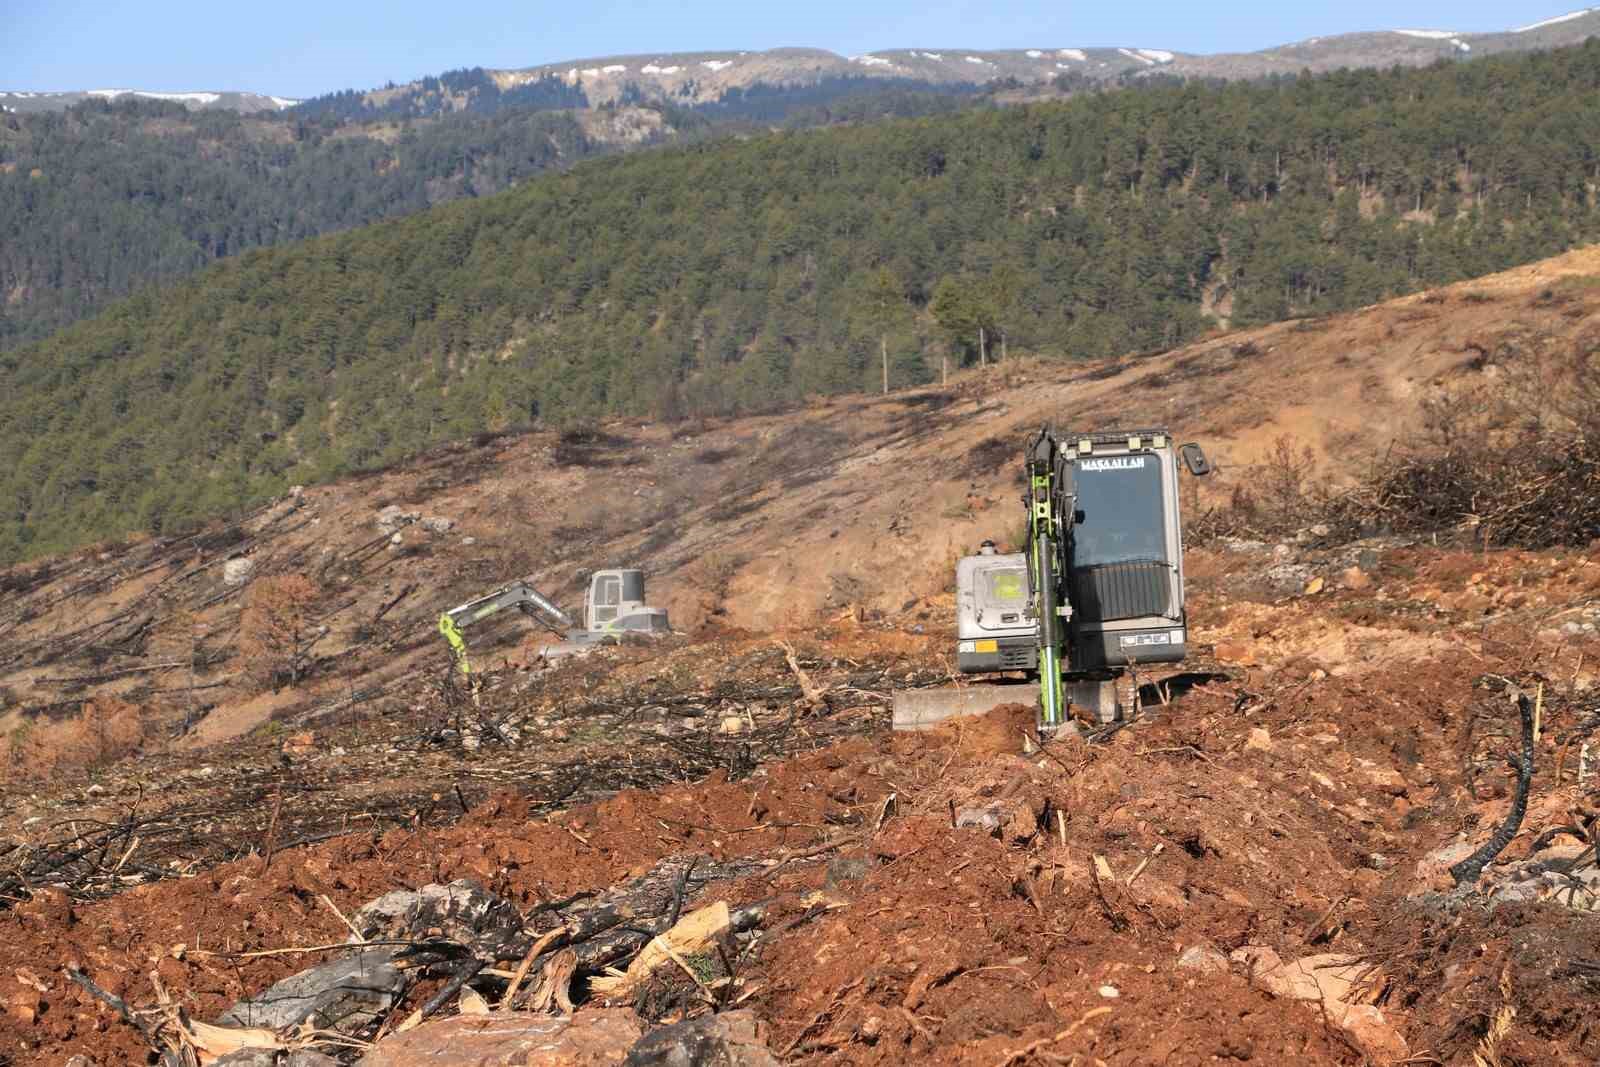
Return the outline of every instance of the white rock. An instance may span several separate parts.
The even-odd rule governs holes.
[[[1176,964],[1180,969],[1197,970],[1203,973],[1220,973],[1228,970],[1228,959],[1217,950],[1206,944],[1197,944],[1187,947],[1180,955]]]
[[[381,509],[376,516],[376,524],[382,532],[389,533],[421,520],[420,512],[406,512],[397,505],[391,504]]]
[[[234,587],[240,586],[248,582],[251,578],[255,569],[254,561],[241,557],[226,561],[223,568],[223,580],[226,585]]]

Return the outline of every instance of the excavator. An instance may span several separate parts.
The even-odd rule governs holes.
[[[978,554],[960,559],[957,568],[957,669],[964,675],[1018,674],[1038,683],[1036,696],[1019,684],[982,684],[895,693],[893,726],[900,730],[924,730],[954,716],[979,715],[1004,704],[1037,701],[1039,733],[1046,736],[1074,725],[1073,707],[1093,723],[1112,723],[1137,711],[1136,671],[1143,666],[1182,663],[1187,646],[1181,519],[1179,508],[1179,463],[1196,477],[1212,470],[1199,444],[1174,445],[1172,434],[1163,428],[1060,434],[1045,426],[1027,440],[1024,455],[1027,542],[1022,552],[1001,554],[987,541]]]
[[[583,628],[575,628],[572,618],[525,580],[518,580],[440,614],[437,629],[444,636],[459,670],[465,675],[472,673],[464,630],[511,607],[545,626],[561,640],[541,647],[538,653],[546,660],[584,654],[605,643],[618,643],[626,635],[657,636],[671,632],[666,610],[645,604],[644,573],[637,569],[611,569],[596,571],[591,577],[584,610]]]

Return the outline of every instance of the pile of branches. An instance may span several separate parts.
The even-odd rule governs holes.
[[[1448,446],[1393,450],[1376,461],[1354,486],[1335,490],[1324,483],[1290,477],[1272,460],[1251,469],[1251,487],[1235,487],[1226,503],[1192,515],[1185,523],[1185,540],[1194,546],[1225,538],[1268,540],[1288,536],[1316,525],[1327,526],[1329,538],[1347,540],[1376,534],[1430,537],[1488,547],[1548,548],[1586,545],[1600,538],[1600,442],[1583,434],[1545,432],[1513,445],[1496,445],[1483,440],[1459,440]]]
[[[1326,512],[1331,525],[1352,530],[1377,527],[1398,534],[1452,533],[1482,546],[1540,548],[1583,545],[1600,538],[1600,446],[1581,434],[1541,434],[1521,444],[1499,447],[1485,442],[1459,442],[1443,451],[1391,454],[1354,488],[1329,500]]]
[[[86,819],[73,819],[63,834],[35,845],[16,843],[0,846],[0,909],[6,908],[43,888],[60,888],[79,899],[109,896],[134,885],[162,878],[173,872],[150,862],[151,853],[167,854],[175,845],[197,845],[203,839],[193,826],[164,815],[139,816],[131,813],[115,823]]]

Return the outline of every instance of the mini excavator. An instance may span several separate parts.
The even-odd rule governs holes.
[[[1175,445],[1167,429],[1057,434],[1046,426],[1028,439],[1025,450],[1027,536],[1024,552],[1000,555],[988,541],[977,555],[960,559],[957,569],[957,666],[962,675],[1016,674],[1039,683],[1036,698],[1022,685],[994,684],[896,692],[894,714],[895,729],[923,730],[953,716],[980,714],[1004,704],[1037,700],[1040,733],[1048,735],[1071,723],[1074,705],[1092,722],[1112,723],[1138,709],[1134,671],[1141,666],[1180,663],[1185,658],[1187,633],[1178,486],[1180,462],[1195,477],[1210,473],[1210,466],[1198,444]]]
[[[637,569],[608,569],[593,573],[585,603],[583,628],[577,629],[568,615],[524,580],[514,581],[490,593],[440,614],[437,627],[449,645],[457,666],[464,675],[472,671],[463,630],[508,608],[515,608],[553,632],[560,640],[540,647],[539,654],[547,660],[584,654],[603,644],[617,643],[627,635],[656,636],[671,633],[666,610],[645,604],[644,573]]]

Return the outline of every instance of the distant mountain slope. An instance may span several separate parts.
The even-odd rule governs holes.
[[[130,89],[94,89],[96,90],[50,92],[0,91],[0,111],[23,114],[63,110],[89,100],[119,100],[128,99],[161,100],[179,103],[193,110],[228,110],[244,114],[275,113],[297,105],[298,100],[249,92],[227,91],[154,91]]]
[[[315,114],[326,110],[337,101],[345,112],[424,114],[489,106],[503,93],[581,91],[590,103],[657,101],[686,105],[715,103],[756,88],[796,90],[845,80],[890,81],[922,87],[979,87],[1007,82],[1025,86],[1059,82],[1071,87],[1124,83],[1158,75],[1238,80],[1309,71],[1427,65],[1442,59],[1459,59],[1570,46],[1600,33],[1600,9],[1587,9],[1502,32],[1468,33],[1442,29],[1400,29],[1322,37],[1250,53],[1192,54],[1151,47],[1063,47],[1055,43],[1005,50],[977,50],[959,47],[895,48],[846,57],[822,49],[786,48],[763,51],[719,51],[605,56],[517,69],[466,71],[363,93],[351,91],[302,102],[299,110]]]
[[[298,106],[307,113],[419,115],[465,110],[491,110],[523,103],[566,107],[649,100],[687,105],[713,103],[756,86],[793,89],[852,79],[898,81],[923,87],[980,86],[1009,81],[1031,86],[1061,79],[1084,84],[1109,83],[1161,73],[1177,76],[1247,79],[1309,71],[1427,65],[1438,60],[1567,47],[1600,33],[1600,8],[1586,8],[1497,32],[1473,33],[1442,29],[1400,29],[1355,32],[1300,41],[1255,52],[1198,54],[1146,46],[1088,47],[1047,43],[999,51],[958,47],[892,48],[847,57],[816,48],[782,48],[765,51],[715,51],[604,56],[506,70],[464,70],[373,90],[347,90],[302,101],[247,92],[160,92],[127,89],[50,92],[0,91],[0,109],[17,113],[64,109],[86,99],[136,97],[175,100],[195,109],[231,109],[245,113],[272,112]]]
[[[657,111],[625,108],[602,112],[509,112],[493,116],[461,115],[446,121],[335,127],[217,112],[191,112],[174,102],[135,100],[83,105],[64,113],[0,116],[0,351],[37,339],[142,286],[178,279],[216,260],[247,250],[415,213],[439,202],[493,193],[539,172],[629,145],[648,144],[674,133]]]
[[[230,258],[170,290],[146,292],[0,362],[0,561],[134,529],[171,530],[302,483],[392,461],[438,441],[535,422],[582,429],[607,412],[668,418],[769,409],[817,395],[878,388],[885,364],[895,387],[936,379],[942,364],[1022,351],[1067,358],[1166,348],[1206,332],[1218,316],[1240,325],[1325,313],[1529,261],[1600,236],[1589,183],[1600,154],[1600,40],[1571,50],[1407,71],[1353,72],[1265,85],[1172,85],[923,120],[741,138],[600,160],[483,199],[442,205],[412,218]]]
[[[1420,64],[1579,41],[1600,27],[1600,12],[1586,10],[1495,35],[1410,30],[1331,37],[1244,55],[1194,56],[1150,48],[895,49],[845,58],[817,49],[610,57],[515,70],[459,70],[373,91],[348,90],[301,102],[249,93],[109,89],[70,93],[0,92],[0,351],[45,336],[143,285],[177,278],[229,254],[416,212],[444,200],[492,193],[539,171],[601,153],[725,134],[943,113],[970,107],[1050,98],[1111,85],[1136,86],[1169,77],[1244,78],[1347,66]],[[57,121],[69,103],[80,117]]]

